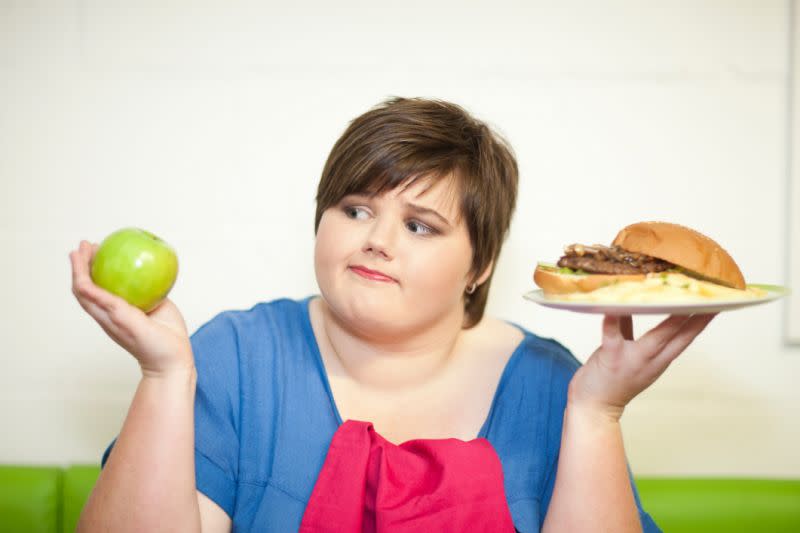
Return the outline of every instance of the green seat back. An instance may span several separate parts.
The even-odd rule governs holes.
[[[691,479],[671,478],[667,479],[641,478],[636,481],[643,507],[664,531],[670,533],[714,533],[718,532],[733,533],[800,533],[800,480],[712,479]]]
[[[98,478],[100,471],[100,466],[78,465],[74,465],[66,468],[63,472],[63,506],[62,531],[65,533],[73,533],[75,529],[82,509],[88,497]]]
[[[0,528],[5,532],[44,533],[52,533],[60,531],[61,473],[61,469],[56,467],[47,467],[0,465]]]
[[[637,483],[643,506],[666,533],[749,533],[754,532],[785,533],[800,533],[800,480],[637,478]],[[81,511],[99,475],[99,466],[75,465],[68,468],[0,465],[0,532],[29,533],[45,533],[74,532]]]

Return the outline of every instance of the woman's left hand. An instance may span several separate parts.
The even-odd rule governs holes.
[[[569,403],[595,410],[618,421],[626,405],[638,394],[654,383],[670,364],[714,318],[716,314],[687,316],[672,315],[638,339],[633,339],[632,316],[615,316],[605,315],[603,322],[602,344],[572,378],[569,388]]]

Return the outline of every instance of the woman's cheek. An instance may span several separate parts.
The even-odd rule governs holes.
[[[336,244],[336,240],[332,238],[333,232],[331,226],[321,226],[317,236],[315,247],[315,267],[317,278],[320,284],[327,286],[332,282],[337,265],[341,261],[340,257],[341,253],[339,248]]]
[[[329,266],[346,256],[348,248],[347,243],[351,242],[355,237],[355,232],[353,227],[348,227],[339,220],[337,218],[335,213],[326,213],[323,217],[316,239],[316,251],[318,258],[323,265]]]
[[[426,254],[415,254],[409,264],[408,272],[412,273],[415,277],[418,285],[421,289],[427,291],[431,294],[441,294],[455,291],[459,292],[464,274],[461,270],[466,271],[463,267],[459,251],[452,249],[429,250]]]

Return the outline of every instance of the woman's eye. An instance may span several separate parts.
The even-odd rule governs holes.
[[[366,220],[371,216],[370,212],[365,208],[360,206],[346,206],[341,209],[347,217],[354,220]],[[412,220],[406,223],[407,229],[416,235],[420,235],[422,236],[435,234],[438,232],[433,228],[420,222]]]
[[[367,218],[368,214],[365,209],[359,207],[353,206],[348,206],[343,209],[347,217],[352,219],[363,220]]]
[[[433,229],[421,223],[415,221],[411,221],[407,223],[407,228],[413,233],[420,235],[427,235],[435,233]]]

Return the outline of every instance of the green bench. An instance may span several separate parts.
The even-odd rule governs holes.
[[[666,533],[800,533],[800,480],[729,479],[639,478],[637,482],[644,507]],[[64,468],[55,467],[0,465],[0,531],[11,533],[65,533],[74,531],[81,510],[99,474],[99,466],[75,465]]]
[[[713,533],[717,532],[738,533],[800,533],[800,480],[733,479],[683,478],[638,478],[636,482],[644,508],[666,533]]]
[[[54,467],[32,466],[0,465],[0,533],[51,533],[74,532],[82,508],[99,474],[100,466],[75,465],[64,468]]]

